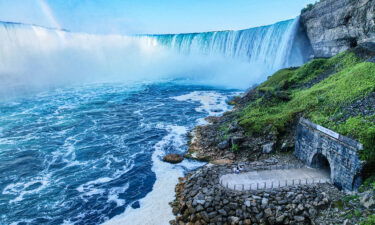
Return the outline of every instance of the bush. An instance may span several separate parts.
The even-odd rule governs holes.
[[[366,220],[360,223],[360,225],[375,225],[375,215],[370,215]]]

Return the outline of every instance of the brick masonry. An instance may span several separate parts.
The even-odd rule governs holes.
[[[342,189],[352,191],[357,189],[361,183],[361,178],[360,173],[362,169],[363,163],[359,158],[358,151],[363,149],[363,145],[356,141],[347,137],[341,135],[333,131],[313,123],[311,121],[301,118],[297,128],[295,154],[296,157],[303,161],[306,165],[314,167],[313,162],[315,160],[325,158],[329,161],[331,180],[338,188]]]

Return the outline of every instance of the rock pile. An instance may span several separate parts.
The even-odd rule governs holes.
[[[171,203],[176,219],[170,222],[173,224],[193,224],[197,225],[204,224],[244,224],[309,224],[317,217],[319,210],[328,206],[331,201],[328,193],[333,191],[338,192],[335,188],[328,184],[318,184],[306,186],[300,186],[288,187],[272,190],[237,192],[226,189],[219,184],[219,177],[223,174],[228,173],[229,166],[216,166],[208,165],[189,175],[184,178],[181,178],[179,183],[176,187],[176,200]]]

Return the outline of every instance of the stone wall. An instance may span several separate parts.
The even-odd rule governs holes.
[[[273,224],[316,224],[312,222],[318,215],[320,211],[326,209],[329,204],[334,200],[329,197],[334,193],[338,193],[337,189],[333,186],[329,184],[300,185],[285,187],[276,190],[242,191],[235,191],[225,188],[218,182],[221,175],[231,173],[233,165],[218,166],[208,165],[180,179],[179,183],[176,187],[176,200],[171,203],[176,219],[169,222],[173,225],[203,225],[207,224],[224,225],[250,225]],[[269,168],[261,162],[248,165],[252,170]]]
[[[319,3],[315,4],[313,8],[301,14],[301,21],[306,32],[310,40],[314,53],[314,57],[330,57],[359,44],[367,42],[375,42],[375,0],[321,0]]]
[[[313,162],[317,160],[323,161],[325,159],[320,159],[319,156],[325,158],[329,163],[331,179],[334,184],[339,188],[347,190],[354,190],[358,188],[361,181],[360,173],[362,169],[363,163],[359,158],[358,153],[359,150],[363,149],[363,145],[356,141],[339,134],[326,128],[322,127],[302,118],[297,127],[295,155],[298,158],[308,165],[313,166]]]

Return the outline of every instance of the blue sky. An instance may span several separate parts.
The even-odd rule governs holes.
[[[127,34],[142,33],[172,33],[195,32],[218,30],[240,29],[270,24],[280,21],[296,17],[304,6],[316,0],[0,0],[0,20],[28,23],[51,27],[60,26],[71,31],[106,34],[111,33]],[[49,14],[42,1],[51,9]]]

